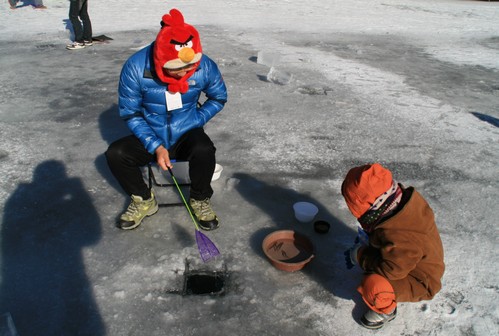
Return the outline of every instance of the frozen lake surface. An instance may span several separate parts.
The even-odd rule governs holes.
[[[67,23],[68,1],[44,0],[47,10],[34,10],[27,5],[11,11],[6,2],[0,5],[0,135],[1,280],[0,313],[9,312],[20,335],[251,335],[373,335],[356,322],[366,309],[355,289],[363,275],[359,269],[346,270],[342,252],[352,244],[357,227],[341,196],[340,187],[347,170],[357,165],[378,161],[393,171],[395,179],[418,190],[432,206],[444,245],[446,268],[441,292],[430,302],[400,303],[398,317],[383,329],[383,335],[498,335],[498,258],[497,221],[499,186],[499,7],[497,2],[473,1],[303,1],[144,1],[114,0],[89,3],[94,35],[106,34],[114,40],[71,53],[64,48],[70,36]],[[134,52],[154,40],[162,15],[174,6],[199,30],[204,52],[218,63],[230,93],[227,105],[205,128],[217,146],[217,162],[225,168],[214,185],[213,205],[222,222],[220,229],[205,234],[219,247],[221,257],[207,264],[200,262],[191,219],[183,207],[162,208],[133,232],[117,230],[115,220],[130,202],[109,173],[103,154],[110,143],[129,132],[118,116],[117,85],[122,64]],[[292,229],[311,238],[316,256],[301,272],[289,273],[277,270],[267,261],[261,246],[264,236],[278,229]],[[329,233],[321,235],[294,218],[292,206],[297,201],[310,201],[319,207],[318,217],[332,224]]]

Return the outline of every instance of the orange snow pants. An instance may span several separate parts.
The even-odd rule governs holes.
[[[380,275],[376,274],[369,274],[365,275],[361,284],[357,289],[358,291],[369,308],[378,313],[387,314],[391,313],[396,307],[396,297],[392,286],[387,279]]]

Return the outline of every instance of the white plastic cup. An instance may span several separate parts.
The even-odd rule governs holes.
[[[298,202],[293,205],[293,207],[296,219],[302,223],[306,223],[310,222],[314,219],[318,212],[318,207],[311,203],[307,202]]]

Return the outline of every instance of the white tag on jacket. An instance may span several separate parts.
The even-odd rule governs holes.
[[[181,108],[183,106],[182,103],[181,95],[179,92],[173,93],[168,92],[170,91],[165,91],[166,102],[167,106],[167,110],[170,111]]]

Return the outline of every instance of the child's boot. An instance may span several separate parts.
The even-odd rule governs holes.
[[[379,329],[383,327],[385,323],[392,321],[396,316],[397,312],[397,308],[395,308],[392,313],[388,314],[384,314],[378,313],[372,310],[370,310],[364,314],[360,321],[362,325],[366,328],[371,329]]]

